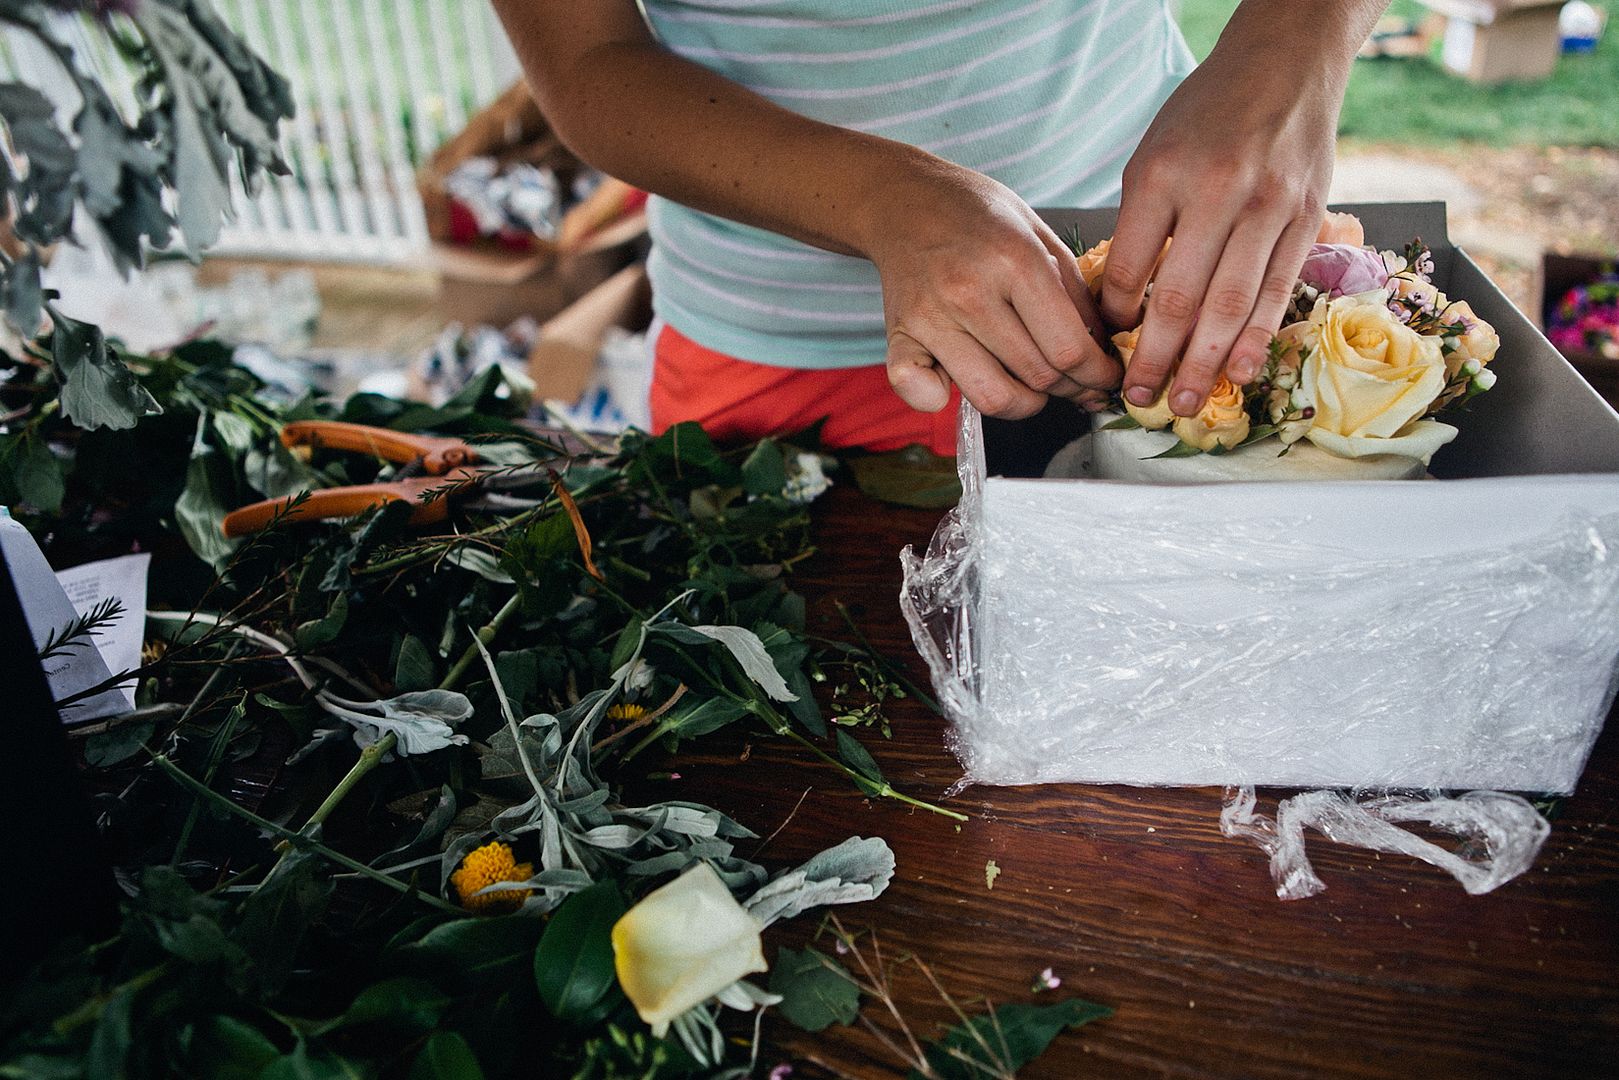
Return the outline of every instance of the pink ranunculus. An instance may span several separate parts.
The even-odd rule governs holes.
[[[1389,275],[1380,255],[1368,249],[1351,245],[1318,243],[1313,246],[1300,271],[1300,280],[1333,298],[1345,295],[1354,295],[1387,287]]]

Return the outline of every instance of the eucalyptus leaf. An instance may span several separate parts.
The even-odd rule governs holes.
[[[509,585],[514,583],[513,577],[502,568],[496,556],[483,548],[468,544],[464,544],[451,550],[444,558],[447,563],[476,574],[486,580],[499,584]]]
[[[348,615],[348,593],[341,592],[336,594],[326,614],[319,619],[306,622],[297,627],[295,638],[298,648],[305,651],[317,649],[335,640],[346,623]]]

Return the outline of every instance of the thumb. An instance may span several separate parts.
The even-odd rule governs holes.
[[[890,337],[886,365],[890,385],[899,397],[912,408],[922,412],[935,413],[946,407],[950,400],[951,382],[944,370],[921,344],[904,333],[895,333]]]

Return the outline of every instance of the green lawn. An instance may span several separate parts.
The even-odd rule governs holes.
[[[1348,89],[1340,127],[1342,135],[1368,140],[1413,143],[1480,141],[1498,145],[1533,144],[1619,146],[1619,0],[1596,0],[1609,11],[1608,31],[1594,54],[1562,57],[1555,75],[1541,82],[1485,88],[1449,74],[1434,60],[1390,60],[1358,61]],[[1238,0],[1182,0],[1181,25],[1194,52],[1201,58],[1210,51]],[[1423,11],[1413,0],[1395,0],[1390,12],[1403,17]]]

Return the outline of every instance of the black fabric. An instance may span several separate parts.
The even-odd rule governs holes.
[[[93,820],[91,801],[78,774],[7,565],[0,577],[0,685],[5,695],[0,710],[0,888],[0,983],[19,977],[57,943],[72,936],[95,941],[109,936],[117,926],[117,890]]]

